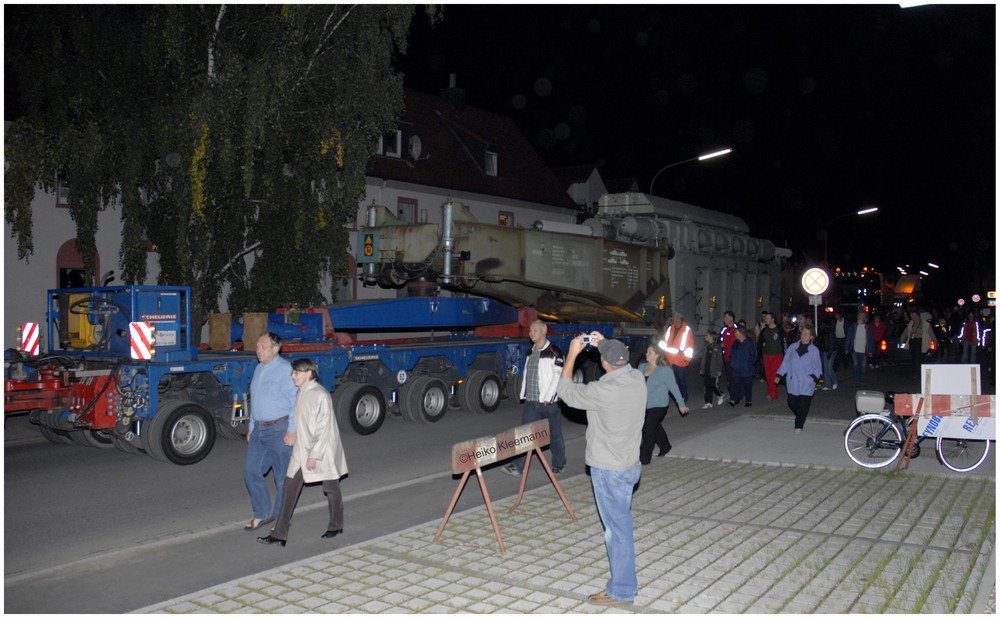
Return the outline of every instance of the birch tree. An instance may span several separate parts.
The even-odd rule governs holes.
[[[5,69],[18,88],[20,113],[6,132],[5,215],[23,260],[33,252],[31,199],[37,186],[54,191],[57,181],[69,188],[69,210],[77,229],[77,243],[91,280],[95,264],[97,215],[101,209],[119,208],[124,227],[120,263],[124,283],[145,281],[147,241],[156,245],[160,268],[158,283],[191,285],[198,317],[216,309],[223,283],[230,283],[230,309],[264,311],[291,302],[307,305],[322,302],[320,283],[325,274],[343,275],[347,240],[344,223],[354,218],[364,190],[364,175],[378,137],[394,129],[403,105],[402,76],[393,69],[393,57],[406,51],[406,37],[414,11],[413,5],[139,5],[6,6]],[[241,256],[255,251],[256,263],[249,273]],[[430,8],[425,12],[433,22],[441,16]]]

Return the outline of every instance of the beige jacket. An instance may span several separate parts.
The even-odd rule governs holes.
[[[334,413],[331,396],[324,386],[315,380],[311,380],[299,388],[296,398],[295,407],[296,437],[287,473],[287,477],[293,477],[301,469],[305,483],[311,483],[326,480],[338,480],[348,472],[347,463]],[[306,460],[312,457],[318,461],[316,467],[311,471],[306,468]]]
[[[929,350],[932,339],[937,344],[936,338],[931,325],[929,321],[931,317],[929,313],[924,312],[920,314],[921,322],[921,333],[910,332],[914,330],[912,321],[908,321],[906,326],[900,337],[900,341],[906,343],[908,349],[910,346],[910,339],[913,337],[921,337],[921,353],[926,354]]]

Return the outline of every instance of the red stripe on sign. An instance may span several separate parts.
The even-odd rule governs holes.
[[[135,323],[130,323],[131,341],[132,358],[137,359],[149,360],[151,357],[150,351],[151,347],[151,338],[148,336],[150,327],[148,323]]]
[[[22,349],[30,355],[37,355],[39,352],[39,324],[30,322],[22,325]]]

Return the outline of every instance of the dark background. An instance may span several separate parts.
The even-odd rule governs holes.
[[[734,153],[714,160],[688,163],[664,171],[655,182],[654,194],[743,217],[754,234],[795,250],[794,260],[807,265],[823,261],[822,228],[834,217],[877,204],[878,214],[837,220],[829,229],[830,266],[874,266],[894,278],[899,266],[928,270],[927,261],[941,265],[923,284],[944,303],[995,285],[995,7],[942,5],[902,9],[896,4],[875,6],[603,5],[445,5],[443,22],[432,29],[419,9],[413,23],[408,51],[398,64],[408,87],[436,95],[454,73],[470,105],[512,117],[551,167],[599,163],[605,179],[635,178],[643,192],[661,167],[729,146]]]

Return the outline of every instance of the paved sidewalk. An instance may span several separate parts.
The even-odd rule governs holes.
[[[572,522],[551,486],[529,492],[515,514],[508,513],[512,497],[494,503],[507,551],[501,556],[484,506],[452,515],[438,545],[431,542],[441,521],[431,522],[142,609],[136,613],[416,613],[984,613],[995,582],[995,455],[980,470],[966,475],[938,472],[930,448],[921,465],[899,473],[875,472],[852,467],[836,440],[844,425],[810,421],[803,436],[792,436],[790,418],[747,417],[705,434],[645,467],[634,500],[639,594],[634,604],[609,608],[587,605],[586,596],[602,590],[609,574],[601,529],[587,475],[559,479],[579,520]],[[740,448],[739,460],[724,455],[734,440],[750,441],[757,449]],[[485,470],[487,485],[499,469]],[[480,493],[472,480],[463,491]],[[536,462],[530,472],[543,474]]]

